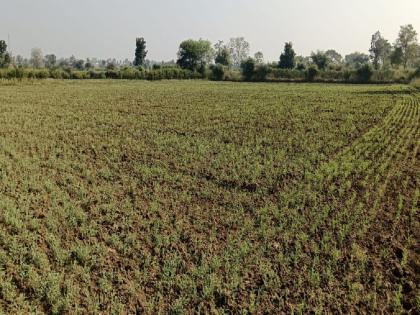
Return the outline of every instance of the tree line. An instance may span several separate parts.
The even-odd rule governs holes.
[[[286,42],[277,62],[264,62],[264,56],[261,51],[250,56],[250,44],[243,37],[231,38],[227,43],[220,41],[214,44],[207,40],[201,39],[197,40],[189,39],[180,43],[177,55],[177,60],[166,62],[156,62],[147,59],[148,52],[146,40],[140,37],[136,39],[136,47],[133,61],[128,60],[120,61],[113,59],[102,60],[95,58],[85,60],[74,57],[58,59],[54,54],[43,55],[42,50],[38,48],[32,49],[30,59],[26,59],[21,56],[13,56],[7,50],[6,41],[0,40],[0,68],[18,71],[23,68],[46,69],[50,71],[50,76],[45,73],[41,76],[54,77],[51,72],[62,73],[57,77],[68,78],[131,78],[135,79],[172,78],[206,78],[216,80],[244,80],[248,81],[285,80],[299,80],[312,81],[316,79],[327,81],[370,81],[376,75],[375,81],[384,81],[407,80],[418,75],[420,66],[420,48],[417,38],[417,33],[412,24],[401,26],[397,39],[392,43],[385,39],[379,31],[372,35],[370,45],[369,54],[354,52],[343,57],[340,53],[333,49],[322,51],[318,50],[313,52],[308,56],[300,56],[295,51],[292,42]]]

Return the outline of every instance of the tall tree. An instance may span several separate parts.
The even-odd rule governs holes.
[[[342,55],[335,50],[334,49],[330,49],[326,51],[325,54],[331,63],[336,64],[341,64],[343,59]]]
[[[250,44],[243,38],[245,37],[239,37],[235,38],[231,38],[228,45],[232,58],[233,62],[233,66],[238,69],[241,67],[241,63],[248,58],[250,49]]]
[[[148,51],[146,49],[146,43],[144,39],[145,38],[138,38],[136,39],[136,43],[135,58],[133,64],[138,67],[139,66],[143,66],[145,62]]]
[[[31,65],[35,68],[40,68],[44,67],[44,63],[42,50],[39,48],[33,48],[31,51]]]
[[[201,39],[199,40],[187,40],[182,42],[179,47],[177,64],[184,69],[197,70],[201,68],[211,61],[213,57],[214,53],[210,41]]]
[[[394,47],[390,55],[390,61],[392,66],[395,67],[400,66],[403,62],[403,52],[401,48],[399,47]]]
[[[0,66],[1,68],[6,67],[10,64],[11,60],[11,58],[8,52],[7,51],[7,45],[5,41],[4,40],[0,40]]]
[[[295,66],[295,58],[296,54],[293,48],[292,42],[287,42],[286,44],[285,42],[284,52],[281,54],[279,63],[279,67],[285,69],[293,69]]]
[[[256,64],[263,64],[264,60],[264,57],[263,52],[259,51],[255,53],[254,56],[254,57]]]
[[[412,61],[416,57],[418,43],[417,42],[417,33],[411,24],[407,24],[409,25],[401,26],[399,34],[395,44],[395,46],[401,49],[402,53],[402,62],[405,69],[411,60]]]
[[[4,40],[0,40],[0,57],[4,55],[7,51],[7,45],[5,41]]]
[[[247,82],[252,80],[255,73],[255,60],[252,58],[248,58],[242,62],[241,65],[242,74]]]
[[[312,62],[316,64],[319,69],[324,70],[327,66],[329,61],[328,57],[325,52],[321,51],[318,50],[316,53],[312,52],[311,56]]]
[[[55,66],[57,62],[57,59],[55,55],[53,54],[49,54],[45,56],[44,61],[45,65],[47,68],[51,68]]]
[[[381,33],[378,30],[376,33],[372,35],[370,52],[370,57],[375,68],[376,69],[378,69],[385,64],[386,60],[389,58],[391,51],[391,47],[390,43],[386,39],[382,37]]]
[[[220,64],[226,66],[230,66],[232,62],[230,51],[223,41],[219,41],[219,42],[214,45],[214,46],[216,53],[215,58],[215,62],[216,64]]]
[[[361,67],[363,65],[367,63],[369,63],[369,59],[370,59],[368,55],[363,53],[358,52],[354,52],[345,56],[345,63],[348,67],[357,69]]]

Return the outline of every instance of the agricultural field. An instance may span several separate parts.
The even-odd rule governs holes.
[[[398,85],[355,85],[219,83],[202,81],[104,81],[0,82],[0,314],[50,313],[55,314],[284,314],[419,313],[420,309],[419,185],[420,95],[413,87]]]

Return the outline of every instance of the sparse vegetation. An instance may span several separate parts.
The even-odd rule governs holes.
[[[268,84],[167,81],[55,81],[0,81],[0,313],[165,314],[212,313],[216,314],[307,313],[418,313],[418,284],[419,196],[420,96],[412,87],[375,85]]]

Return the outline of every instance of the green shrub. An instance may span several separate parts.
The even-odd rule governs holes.
[[[138,74],[139,70],[132,68],[125,68],[120,71],[120,77],[123,79],[132,80],[140,78]]]
[[[248,81],[252,81],[254,76],[255,70],[255,60],[251,58],[248,58],[248,59],[242,62],[241,66],[242,74],[245,80]]]
[[[318,74],[319,73],[317,67],[312,65],[313,66],[308,67],[308,69],[306,71],[306,80],[312,82],[310,81],[314,81]]]
[[[345,79],[344,72],[342,71],[332,70],[333,69],[329,70],[321,71],[319,73],[319,78],[326,81],[344,81]]]
[[[270,74],[271,70],[269,66],[262,64],[264,65],[258,65],[256,68],[254,76],[255,76],[255,80],[258,81],[262,82],[266,81],[268,75]]]
[[[420,90],[420,78],[415,78],[417,79],[413,79],[411,83],[412,86],[419,90]]]
[[[89,72],[85,71],[72,71],[70,77],[71,75],[71,79],[78,79],[76,80],[89,79],[90,77]]]
[[[211,65],[210,70],[211,68],[211,72],[210,79],[212,80],[219,81],[223,81],[225,78],[225,66],[221,65],[222,64],[217,64],[215,65]]]
[[[112,70],[110,69],[105,72],[106,78],[111,79],[121,79],[121,73],[119,71],[115,70]]]
[[[391,69],[381,69],[383,70],[374,71],[371,80],[375,82],[392,82],[394,79],[395,71],[394,71]]]
[[[106,73],[104,71],[100,71],[90,70],[89,73],[89,77],[92,79],[106,79]]]
[[[304,72],[300,70],[294,69],[287,69],[271,68],[270,71],[274,79],[285,80],[283,79],[292,80],[299,80],[304,79]]]
[[[45,79],[49,78],[50,74],[48,70],[46,69],[39,69],[41,70],[36,70],[35,73],[35,78],[38,79]]]
[[[356,70],[357,81],[361,83],[366,83],[370,81],[373,75],[373,70],[370,64],[365,64]]]
[[[63,79],[64,77],[64,71],[60,69],[55,69],[50,71],[50,77],[54,79]]]

